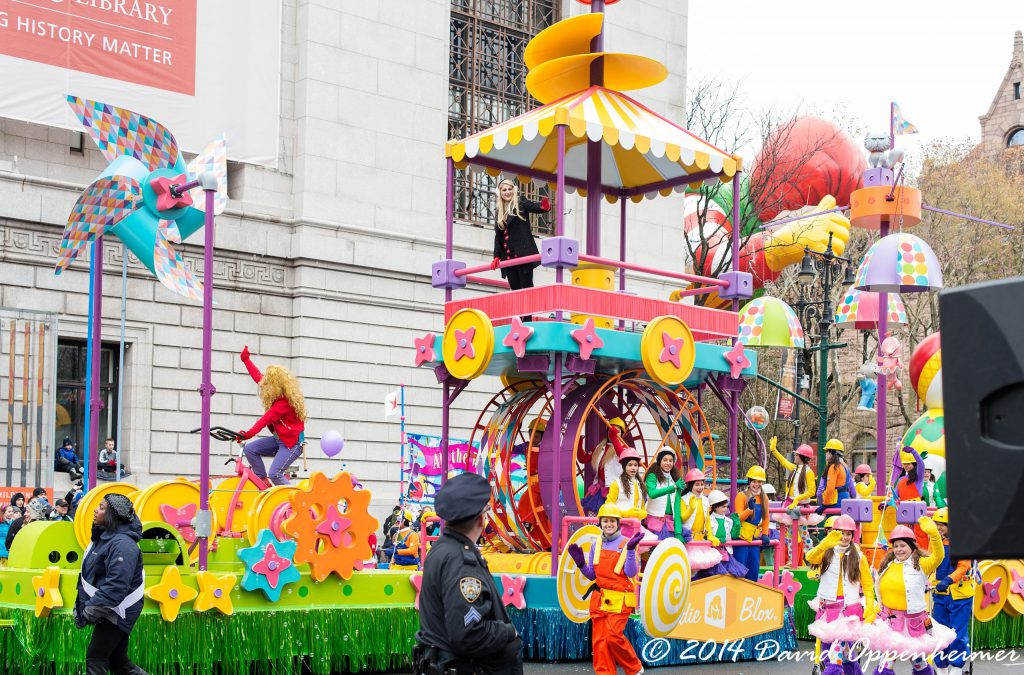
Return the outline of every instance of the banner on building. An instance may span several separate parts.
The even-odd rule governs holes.
[[[54,445],[55,425],[60,424],[62,409],[55,405],[57,336],[57,314],[0,308],[0,420],[0,503],[8,503],[13,495],[20,492],[28,498],[35,487],[52,488],[54,477]]]
[[[69,94],[122,107],[157,120],[173,132],[182,151],[198,152],[223,132],[227,133],[229,159],[276,167],[277,162],[280,88],[281,0],[248,0],[243,4],[213,0],[0,0],[0,116],[80,131],[80,127],[64,98]]]
[[[402,478],[407,484],[405,499],[406,504],[432,505],[437,491],[441,488],[442,460],[441,438],[438,436],[411,433],[407,435],[407,453],[406,462],[402,468]],[[467,441],[458,439],[449,439],[449,478],[468,471],[478,473],[482,472],[482,457],[478,444],[471,444]]]
[[[798,391],[797,362],[797,351],[792,349],[781,349],[780,382],[782,386],[794,392]],[[796,398],[779,389],[775,417],[776,421],[794,421],[796,416]]]

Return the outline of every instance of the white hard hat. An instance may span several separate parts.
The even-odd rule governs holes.
[[[772,495],[776,493],[775,487],[768,483],[764,483],[762,487],[763,492],[768,495]]]
[[[712,490],[708,496],[709,504],[713,506],[714,505],[723,502],[728,502],[728,498],[722,491],[718,490]]]

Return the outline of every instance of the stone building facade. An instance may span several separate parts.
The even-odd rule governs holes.
[[[1024,147],[1024,80],[1024,35],[1019,29],[1014,36],[1013,51],[1010,63],[987,112],[979,118],[981,127],[982,146],[988,152],[996,152],[1009,147]]]
[[[279,169],[232,163],[229,169],[230,203],[216,225],[213,381],[213,423],[244,429],[262,412],[253,385],[236,354],[247,344],[257,364],[283,363],[303,382],[309,413],[310,469],[337,469],[342,462],[379,495],[378,509],[399,492],[399,423],[383,419],[384,396],[405,383],[408,429],[429,433],[439,430],[441,392],[431,372],[412,368],[412,338],[442,328],[442,294],[429,286],[430,264],[443,256],[445,145],[449,106],[450,17],[457,0],[283,0]],[[88,256],[86,252],[59,278],[52,273],[65,221],[77,197],[107,163],[87,138],[84,152],[71,151],[71,132],[0,118],[0,246],[0,306],[58,312],[61,341],[86,338]],[[129,260],[127,294],[127,353],[124,373],[123,451],[137,484],[198,473],[199,438],[187,432],[198,425],[202,309],[169,293],[136,260]],[[610,7],[606,43],[614,51],[638,53],[664,61],[672,75],[666,82],[637,94],[640,100],[673,120],[684,119],[687,2],[678,0],[635,0],[628,8]],[[629,206],[630,259],[663,269],[682,266],[680,197],[674,197]],[[103,339],[116,344],[119,335],[122,246],[113,238],[105,245]],[[499,383],[486,377],[473,383],[453,410],[453,436],[464,436]],[[456,227],[455,257],[472,262],[490,259],[492,231],[461,224]],[[341,459],[323,459],[315,439],[334,428],[347,440]],[[617,206],[606,208],[606,251],[618,250]],[[567,232],[581,237],[585,209],[569,197]],[[668,289],[638,274],[630,274],[630,289],[663,297]],[[190,267],[202,273],[202,247],[188,244],[181,249]],[[589,10],[574,0],[560,0],[563,17]],[[214,443],[215,467],[232,451],[222,443]],[[548,271],[538,270],[538,283],[550,282]],[[463,293],[491,292],[476,286]],[[495,5],[520,0],[487,0]]]

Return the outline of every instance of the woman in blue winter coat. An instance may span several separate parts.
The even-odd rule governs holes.
[[[94,624],[93,634],[87,649],[86,660],[86,675],[104,675],[109,671],[119,675],[146,675],[143,670],[129,660],[128,651],[130,633],[142,610],[144,590],[144,576],[141,552],[138,545],[142,529],[129,498],[116,494],[111,494],[104,497],[95,511],[91,542],[84,554],[74,612],[77,627],[82,628],[87,624]]]

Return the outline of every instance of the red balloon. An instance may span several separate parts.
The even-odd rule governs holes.
[[[940,337],[940,333],[937,332],[930,335],[920,342],[915,349],[911,357],[909,368],[911,384],[915,391],[917,391],[920,376],[926,363],[935,353],[941,349]]]
[[[766,222],[774,218],[782,211],[789,211],[816,204],[826,195],[834,196],[839,207],[850,204],[850,193],[859,187],[866,164],[861,147],[831,122],[816,117],[799,117],[771,132],[759,154],[751,173],[751,186],[757,193],[762,221]]]

